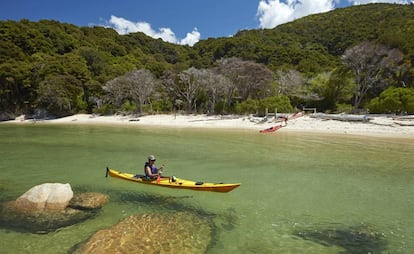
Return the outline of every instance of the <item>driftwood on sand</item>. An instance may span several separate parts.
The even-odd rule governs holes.
[[[309,117],[324,120],[333,120],[353,122],[368,122],[375,125],[395,127],[398,126],[408,126],[406,127],[414,126],[414,116],[410,115],[406,116],[385,116],[386,121],[377,122],[375,117],[366,115],[338,114],[330,114],[316,113],[311,115]]]
[[[366,115],[346,114],[328,114],[320,113],[316,113],[309,116],[312,118],[315,118],[325,120],[329,120],[348,121],[356,121],[367,122],[372,119]]]

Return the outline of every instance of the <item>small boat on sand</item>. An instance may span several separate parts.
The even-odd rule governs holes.
[[[274,132],[283,127],[281,126],[283,125],[275,125],[277,126],[273,126],[271,127],[266,129],[260,130],[260,133],[269,133]]]

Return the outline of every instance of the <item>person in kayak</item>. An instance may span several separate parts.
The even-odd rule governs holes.
[[[157,176],[161,176],[161,172],[159,172],[163,169],[163,165],[159,168],[157,168],[157,166],[155,164],[156,159],[154,155],[150,155],[149,157],[148,155],[148,162],[145,163],[144,170],[146,178],[151,179],[155,179],[159,177]]]

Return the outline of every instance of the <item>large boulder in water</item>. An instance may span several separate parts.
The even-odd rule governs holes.
[[[198,253],[205,253],[209,244],[211,239],[212,229],[209,221],[191,213],[182,212],[176,213],[155,213],[140,215],[135,215],[128,217],[110,228],[98,231],[87,240],[87,242],[75,247],[72,253],[82,254],[93,253],[143,253],[147,254],[158,253],[177,253],[182,254],[189,253],[193,254]]]
[[[16,200],[16,208],[27,211],[40,210],[46,209],[49,210],[63,210],[68,206],[69,202],[73,197],[73,192],[69,183],[64,184],[60,183],[46,183],[39,185],[35,186],[21,196]]]
[[[81,222],[96,215],[101,207],[108,201],[108,196],[100,193],[81,193],[74,196],[69,184],[42,184],[31,189],[16,200],[0,204],[0,227],[11,229],[19,232],[46,233]]]

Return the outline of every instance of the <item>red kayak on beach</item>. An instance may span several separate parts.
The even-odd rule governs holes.
[[[279,129],[282,128],[282,125],[276,125],[278,126],[273,126],[269,128],[262,130],[260,130],[260,133],[267,133],[274,132]]]
[[[260,129],[260,133],[269,133],[274,132],[283,127],[287,126],[288,119],[289,120],[295,119],[304,115],[303,112],[299,112],[289,116],[285,116],[283,115],[278,117],[276,121],[275,119],[276,122],[282,121],[286,124],[284,125],[279,125],[273,126],[269,128],[261,130]]]

